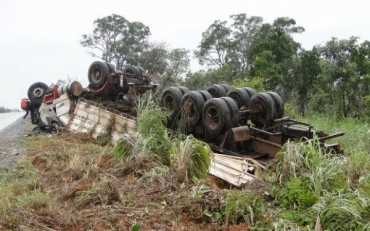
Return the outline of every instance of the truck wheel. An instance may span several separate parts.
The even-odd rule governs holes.
[[[137,66],[137,67],[139,70],[140,71],[140,75],[146,74],[144,73],[146,72],[144,68],[140,66]]]
[[[109,73],[115,73],[116,69],[115,71],[115,66],[113,64],[106,62],[105,62],[109,69]]]
[[[273,98],[275,105],[275,114],[274,119],[282,118],[284,115],[284,105],[283,101],[280,96],[275,92],[266,92]]]
[[[212,135],[216,135],[220,133],[223,129],[228,128],[228,122],[226,122],[230,120],[230,113],[229,108],[224,100],[223,100],[219,98],[212,98],[207,101],[204,106],[202,116],[203,123],[205,128],[208,133]]]
[[[275,103],[271,96],[269,94],[265,93],[260,93],[253,95],[250,101],[250,109],[252,112],[251,121],[258,127],[262,128],[270,125],[272,121],[274,118],[275,107]]]
[[[212,96],[213,98],[217,98],[221,97],[226,96],[227,93],[225,87],[222,86],[218,84],[214,84],[212,85],[206,89]]]
[[[230,90],[227,95],[229,97],[233,99],[237,105],[239,109],[243,107],[245,108],[249,108],[250,97],[247,91],[243,88],[236,88],[231,90]]]
[[[212,96],[208,91],[204,90],[198,90],[198,91],[202,96],[205,102],[209,99],[213,98],[212,97]]]
[[[170,124],[175,121],[176,118],[178,118],[180,111],[182,95],[181,91],[178,88],[174,87],[169,87],[164,90],[161,96],[160,105],[166,112],[169,119]]]
[[[189,89],[187,87],[183,86],[177,86],[177,87],[181,92],[183,95],[189,92]]]
[[[237,105],[233,99],[229,97],[221,97],[220,99],[224,100],[227,105],[230,112],[230,116],[229,125],[230,128],[237,127],[239,124],[239,110]]]
[[[125,68],[124,66],[123,73],[125,74],[129,74],[133,75],[133,77],[137,79],[141,74],[141,71],[135,66],[126,66]]]
[[[219,84],[225,89],[226,93],[227,94],[230,90],[234,89],[232,87],[227,84]]]
[[[255,93],[257,92],[253,89],[249,87],[243,87],[243,88],[248,94],[250,99],[253,95],[257,94]]]
[[[195,126],[200,121],[202,112],[205,102],[202,96],[199,92],[195,91],[188,91],[182,98],[181,104],[182,106],[182,114],[184,115],[187,127],[189,128]]]
[[[36,82],[29,87],[28,92],[28,97],[32,104],[36,106],[37,107],[41,105],[43,100],[43,97],[48,89],[48,86],[44,83],[40,82]]]
[[[111,72],[110,71],[109,65],[103,62],[99,61],[94,61],[90,66],[88,70],[88,79],[91,87],[95,89],[98,89],[102,87],[106,82],[108,78],[108,76]]]

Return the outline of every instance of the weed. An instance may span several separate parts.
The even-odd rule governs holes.
[[[226,203],[222,206],[221,210],[222,218],[225,222],[226,226],[230,224],[236,224],[245,222],[250,225],[255,224],[262,216],[264,209],[264,204],[263,206],[261,195],[256,194],[250,191],[246,191],[232,190],[227,194],[226,199]]]
[[[205,179],[211,161],[210,156],[211,151],[208,145],[198,140],[191,136],[188,136],[183,139],[173,139],[173,145],[171,151],[173,162],[173,166],[175,170],[184,176],[185,181],[195,182],[200,180]]]

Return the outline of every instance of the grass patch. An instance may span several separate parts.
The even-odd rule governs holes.
[[[253,187],[244,189],[221,189],[211,182],[204,171],[209,167],[208,147],[192,137],[175,137],[161,125],[164,117],[158,112],[152,112],[158,108],[142,103],[146,106],[139,111],[146,117],[139,120],[138,133],[125,133],[116,147],[98,145],[90,137],[79,134],[64,133],[50,136],[37,135],[26,138],[24,144],[27,150],[26,158],[18,163],[17,171],[0,170],[0,195],[2,199],[0,203],[0,229],[9,230],[121,230],[140,229],[138,223],[143,230],[226,230],[313,230],[316,223],[316,218],[320,216],[322,225],[325,230],[365,230],[370,228],[370,161],[367,124],[360,124],[353,120],[334,121],[330,118],[311,115],[305,120],[325,131],[331,132],[342,131],[347,135],[338,139],[345,151],[345,155],[340,157],[324,153],[315,139],[304,144],[288,142],[278,155],[276,161],[270,163],[261,191],[252,191]]]
[[[0,171],[0,226],[4,229],[14,229],[22,224],[27,223],[37,215],[42,215],[46,217],[52,217],[54,213],[55,209],[53,201],[44,190],[38,179],[37,174],[32,165],[27,159],[20,159],[17,164],[18,171],[11,171],[4,169]]]

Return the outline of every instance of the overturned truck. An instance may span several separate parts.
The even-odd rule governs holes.
[[[344,133],[326,134],[321,131],[315,131],[312,125],[294,120],[284,115],[284,102],[276,92],[257,92],[250,87],[232,88],[225,84],[214,84],[203,90],[189,91],[185,86],[175,86],[166,88],[160,95],[159,102],[161,107],[167,114],[168,119],[166,125],[170,130],[185,122],[185,133],[205,142],[210,146],[215,154],[209,172],[237,186],[255,177],[254,166],[263,164],[276,157],[283,144],[290,140],[312,139],[316,136],[322,148],[330,152],[343,153],[338,143],[327,143],[327,140],[341,136]],[[156,91],[157,85],[152,83],[152,79],[144,69],[138,66],[127,66],[120,70],[115,70],[114,66],[106,62],[96,61],[91,64],[88,70],[89,85],[84,88],[76,81],[70,83],[58,84],[49,87],[45,84],[39,82],[31,85],[28,91],[28,97],[30,101],[32,123],[45,130],[53,130],[63,127],[74,132],[85,132],[91,134],[95,138],[108,135],[114,144],[121,135],[136,128],[136,119],[135,104],[144,93]]]

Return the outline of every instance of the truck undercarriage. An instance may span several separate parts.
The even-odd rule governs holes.
[[[344,135],[343,133],[327,134],[323,132],[314,130],[312,125],[293,120],[284,115],[284,104],[280,96],[274,92],[267,92],[257,93],[251,87],[233,88],[224,84],[214,84],[204,90],[190,91],[184,86],[175,86],[166,88],[160,95],[159,104],[166,113],[168,119],[166,125],[169,130],[175,129],[180,122],[185,122],[185,134],[192,135],[210,145],[213,152],[219,154],[214,160],[209,172],[238,186],[249,177],[254,178],[255,171],[246,166],[262,165],[274,158],[288,140],[303,142],[316,139],[322,148],[329,152],[340,154],[343,153],[338,143],[327,144],[327,140]],[[135,66],[127,66],[121,71],[115,70],[114,66],[108,63],[97,61],[91,64],[88,70],[88,79],[90,84],[84,89],[78,81],[65,84],[57,84],[50,87],[43,83],[38,82],[30,86],[27,94],[34,109],[31,113],[32,123],[45,130],[52,130],[62,127],[74,132],[82,132],[89,133],[94,139],[107,134],[114,144],[122,134],[136,129],[136,116],[135,105],[138,99],[148,92],[154,93],[157,87],[143,68]],[[235,179],[235,175],[237,170],[244,178]],[[244,167],[231,166],[240,164]]]

